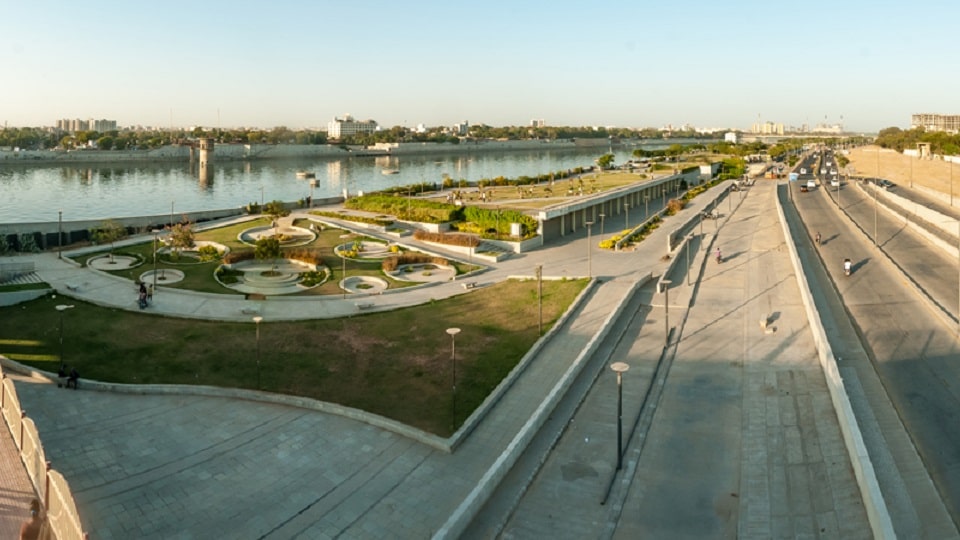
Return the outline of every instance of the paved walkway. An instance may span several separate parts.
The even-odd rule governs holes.
[[[6,427],[5,423],[0,420],[0,464],[0,538],[8,539],[19,538],[19,533],[22,523],[29,519],[29,504],[36,494],[22,463],[12,435]]]
[[[501,532],[502,512],[488,505],[466,537],[549,538],[870,538],[870,528],[817,356],[780,226],[772,207],[774,184],[762,182],[721,228],[716,241],[725,255],[724,264],[716,264],[704,245],[696,242],[691,277],[680,267],[671,274],[670,319],[675,338],[657,372],[664,341],[664,298],[651,284],[636,296],[635,315],[597,362],[599,375],[519,503],[506,509],[509,519]],[[622,360],[632,367],[623,377],[625,463],[602,506],[616,466],[617,381],[607,364]],[[509,485],[496,495],[509,498]],[[770,320],[766,332],[759,321]]]
[[[532,275],[536,265],[543,264],[545,276],[582,276],[590,266],[603,278],[579,311],[542,351],[515,385],[453,454],[440,452],[398,435],[346,418],[283,406],[200,396],[141,396],[69,391],[19,378],[16,383],[21,402],[39,427],[49,457],[72,484],[85,526],[96,538],[163,537],[330,537],[423,538],[436,532],[493,466],[605,322],[614,307],[622,303],[640,274],[664,272],[667,263],[661,259],[669,227],[661,227],[633,253],[587,252],[584,230],[541,250],[511,258],[472,280],[481,285],[516,275]],[[48,254],[34,257],[43,278],[63,292],[103,305],[137,309],[127,281],[77,268]],[[223,295],[198,294],[160,288],[151,311],[162,314],[222,320],[250,320],[243,312],[249,301]],[[261,315],[272,320],[335,317],[356,313],[354,301],[335,298],[307,302],[272,300],[261,303]],[[379,310],[465,293],[458,283],[444,283],[371,298]],[[760,406],[784,399],[777,394],[766,396],[763,382],[782,373],[797,373],[810,380],[805,354],[799,354],[794,361],[749,375],[747,394]],[[740,263],[735,255],[714,279],[721,296],[697,324],[715,334],[721,327],[709,322],[734,297],[724,298],[723,292],[742,285],[746,277],[735,270]],[[720,339],[717,351],[733,350],[731,360],[744,352],[743,344]],[[728,317],[735,326],[769,308],[751,304],[747,315]],[[713,357],[709,351],[699,351],[690,369],[703,369]],[[792,320],[779,337],[796,341],[801,332]],[[703,211],[705,199],[699,198],[684,213]],[[740,255],[757,271],[761,262],[745,252]],[[802,412],[823,412],[814,398]],[[610,218],[606,230],[618,231],[617,218]],[[801,389],[816,388],[815,381],[798,383]],[[715,369],[728,366],[721,355]],[[66,284],[77,285],[77,292],[66,291]],[[761,205],[773,204],[767,196]]]

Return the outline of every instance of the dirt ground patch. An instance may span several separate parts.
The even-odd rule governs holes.
[[[954,182],[960,182],[960,165],[937,159],[922,159],[904,155],[889,149],[880,149],[876,146],[867,146],[849,151],[850,166],[855,168],[857,175],[886,178],[897,184],[905,186],[922,186],[946,194],[951,193],[951,165]],[[960,183],[952,189],[960,200]]]

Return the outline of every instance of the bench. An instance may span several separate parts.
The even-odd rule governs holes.
[[[356,303],[355,305],[358,310],[365,310],[373,308],[376,305],[373,303]]]
[[[64,284],[67,289],[74,292],[78,292],[80,286],[76,283],[68,282]]]
[[[460,285],[466,290],[472,289],[476,287],[476,283],[474,282],[464,282]]]
[[[260,312],[259,308],[255,307],[245,307],[241,309],[242,314],[249,315],[258,315]]]

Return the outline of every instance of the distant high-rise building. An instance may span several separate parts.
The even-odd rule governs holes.
[[[56,121],[56,129],[62,131],[70,132],[87,131],[96,131],[101,133],[117,129],[117,122],[114,120],[109,120],[101,119],[97,120],[91,119],[84,120],[80,119],[61,119]]]
[[[451,129],[452,129],[453,134],[460,136],[464,136],[468,135],[469,131],[469,122],[465,120],[463,122],[459,123],[453,125]]]
[[[911,118],[911,128],[921,127],[928,131],[956,133],[960,132],[960,115],[948,115],[922,113],[918,114],[913,114]]]
[[[775,123],[767,121],[762,123],[756,123],[752,125],[751,130],[752,134],[771,135],[783,135],[785,131],[783,123]]]
[[[357,121],[350,115],[346,114],[343,119],[335,117],[332,121],[328,123],[328,138],[333,139],[339,139],[343,137],[364,133],[372,133],[376,131],[378,127],[377,123],[373,120]]]
[[[534,119],[530,121],[530,126],[534,128],[541,128],[545,127],[545,120],[543,119]]]

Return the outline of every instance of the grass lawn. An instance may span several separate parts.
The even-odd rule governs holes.
[[[376,413],[442,436],[451,435],[451,394],[452,382],[451,339],[444,329],[457,326],[463,330],[456,338],[457,366],[457,423],[458,427],[517,363],[538,338],[536,281],[509,281],[422,306],[339,319],[296,322],[260,323],[261,386],[265,391],[316,398]],[[257,387],[256,339],[254,323],[209,322],[161,317],[71,301],[76,307],[64,312],[64,363],[78,368],[82,377],[120,383],[198,384],[252,389]],[[0,308],[0,355],[55,373],[59,362],[59,315],[54,306],[63,300],[47,297],[20,305]],[[551,327],[586,284],[585,280],[544,281],[543,313],[545,330]]]

